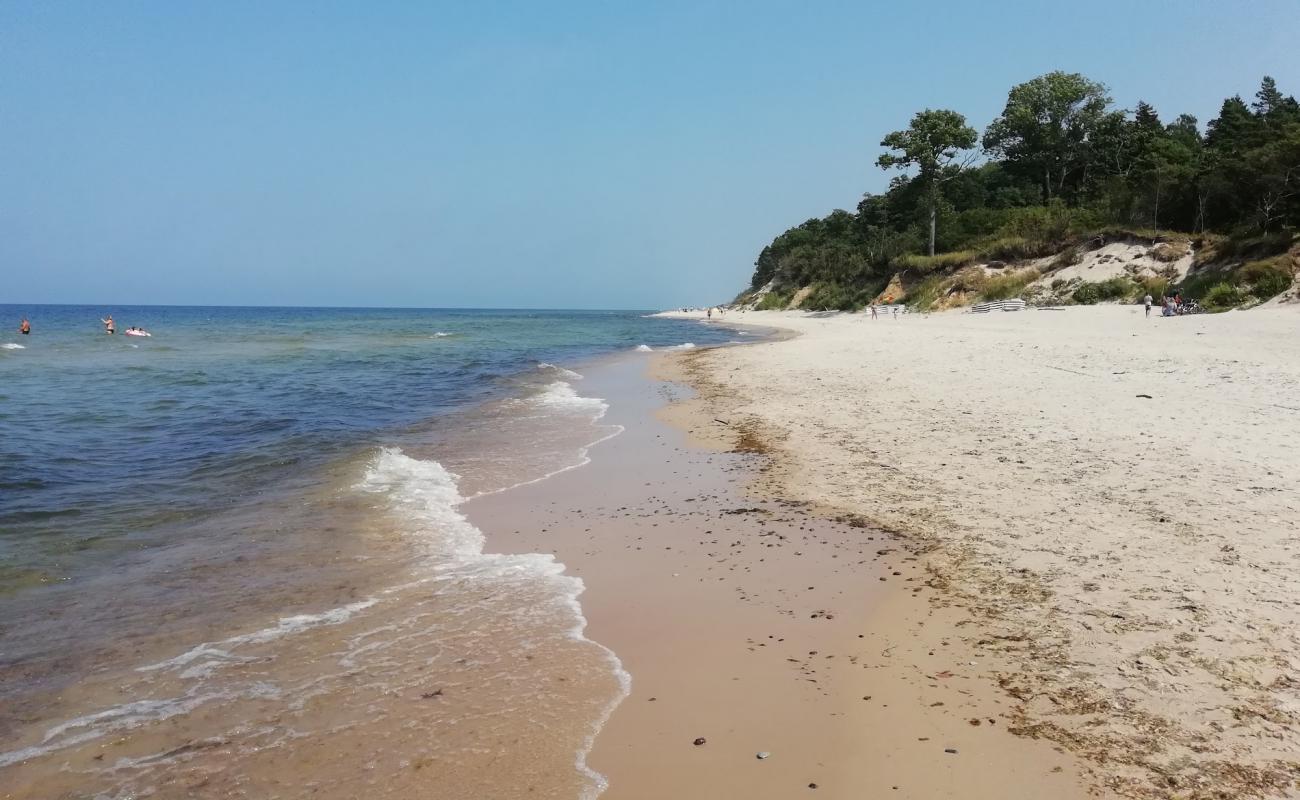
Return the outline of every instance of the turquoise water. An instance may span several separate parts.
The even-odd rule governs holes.
[[[572,747],[562,761],[586,794],[596,779],[571,754],[619,693],[620,669],[611,654],[581,637],[580,583],[547,555],[501,556],[483,552],[483,537],[456,509],[463,500],[583,464],[587,446],[619,430],[600,422],[607,405],[580,392],[583,366],[614,354],[728,341],[736,334],[717,327],[622,312],[0,306],[0,432],[0,780],[22,788],[13,797],[137,797],[178,792],[195,760],[243,785],[265,787],[292,754],[355,747],[424,748],[434,761],[484,746],[473,737],[516,735],[526,764],[542,764],[545,747]],[[445,721],[455,735],[433,743],[398,736],[399,708],[385,705],[436,673],[445,682],[473,684],[482,690]],[[543,662],[584,677],[546,695],[527,687]],[[98,320],[112,312],[120,333],[107,337]],[[194,741],[223,742],[221,749],[190,753]],[[505,708],[518,709],[506,729],[493,728]],[[151,331],[148,338],[121,335],[131,325]],[[16,333],[23,315],[33,323],[30,337]]]

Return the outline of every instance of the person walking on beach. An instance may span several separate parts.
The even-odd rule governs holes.
[[[870,307],[871,320],[875,320],[878,318],[877,305],[873,302]]]
[[[19,332],[23,335],[30,335],[31,328],[30,323],[27,318],[23,318],[21,322]]]
[[[707,316],[710,320],[711,319],[713,314],[713,308],[709,307],[707,311]]]
[[[111,315],[111,314],[105,319],[101,319],[101,321],[105,327],[105,333],[109,335],[115,334],[115,324]]]
[[[1145,311],[1145,316],[1149,318],[1151,312],[1153,301],[1152,297],[1149,293],[1145,295],[1143,300]]]

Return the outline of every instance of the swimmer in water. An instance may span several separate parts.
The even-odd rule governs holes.
[[[25,318],[23,318],[20,325],[20,333],[24,335],[30,335],[31,329],[30,322]]]
[[[105,326],[105,334],[111,335],[115,333],[115,324],[111,315],[110,315],[105,319],[101,319],[101,321]]]

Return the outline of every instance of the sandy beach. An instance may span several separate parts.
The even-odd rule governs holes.
[[[762,452],[735,452],[734,442],[687,436],[691,416],[702,407],[682,385],[661,380],[681,377],[676,359],[655,354],[584,370],[583,393],[607,398],[611,409],[603,422],[624,426],[623,433],[590,449],[591,464],[534,484],[470,501],[464,508],[472,522],[488,533],[489,550],[554,553],[587,587],[581,598],[586,636],[612,649],[631,678],[630,693],[611,714],[585,761],[609,781],[602,798],[786,798],[813,792],[815,797],[1005,798],[1010,788],[1019,796],[1086,797],[1074,759],[1047,742],[1007,736],[1013,703],[992,684],[977,680],[976,655],[950,632],[958,619],[932,605],[923,564],[894,533],[817,513],[808,504],[756,491],[772,461]]]
[[[1096,793],[1135,797],[1204,798],[1297,796],[1300,754],[1300,604],[1296,591],[1300,410],[1300,314],[1295,307],[1162,319],[1128,305],[978,315],[951,313],[872,320],[862,315],[761,312],[728,315],[726,322],[779,326],[801,335],[783,341],[692,352],[675,358],[701,396],[671,412],[701,440],[749,443],[770,453],[770,464],[749,492],[811,504],[823,517],[851,517],[899,533],[898,546],[918,559],[917,589],[937,621],[908,631],[918,678],[924,671],[915,655],[950,646],[970,654],[944,672],[1006,705],[995,748],[1048,743],[1079,761],[1081,785]],[[885,604],[871,617],[873,634],[892,624]],[[1004,797],[1040,796],[1006,782]]]

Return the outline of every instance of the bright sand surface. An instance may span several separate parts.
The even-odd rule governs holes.
[[[1293,307],[1163,319],[1128,305],[976,315],[961,312],[873,320],[863,315],[760,312],[727,314],[726,322],[778,326],[803,334],[784,341],[696,352],[677,357],[701,395],[682,415],[699,436],[758,442],[775,456],[755,491],[811,503],[828,514],[852,513],[901,534],[898,543],[919,558],[914,584],[939,622],[909,629],[918,690],[900,721],[924,714],[933,684],[948,692],[953,680],[980,698],[1001,698],[1005,727],[1038,744],[1050,742],[1080,759],[1093,789],[1133,797],[1222,798],[1300,795],[1300,415],[1300,310]],[[969,653],[972,664],[922,667],[918,655],[944,646]],[[887,603],[870,616],[869,636],[895,625]],[[1003,797],[1042,797],[1007,775]],[[864,728],[864,747],[880,742],[879,732]],[[929,669],[950,671],[955,677],[935,682]],[[1016,747],[1003,735],[996,747]]]
[[[603,423],[623,425],[624,433],[590,448],[591,463],[540,482],[472,500],[461,508],[488,536],[487,551],[553,553],[587,585],[580,599],[588,623],[584,635],[612,649],[631,677],[630,692],[605,724],[586,762],[610,781],[602,800],[681,798],[928,798],[1085,797],[1074,761],[1051,744],[1006,734],[1014,702],[985,677],[986,667],[958,633],[961,614],[933,606],[923,563],[894,535],[847,519],[837,521],[761,489],[767,457],[696,445],[652,413],[684,395],[680,386],[646,379],[646,367],[660,356],[640,356],[584,371],[581,394],[606,398],[611,407]],[[668,415],[689,426],[699,404],[671,405]],[[548,680],[571,680],[558,670]]]

